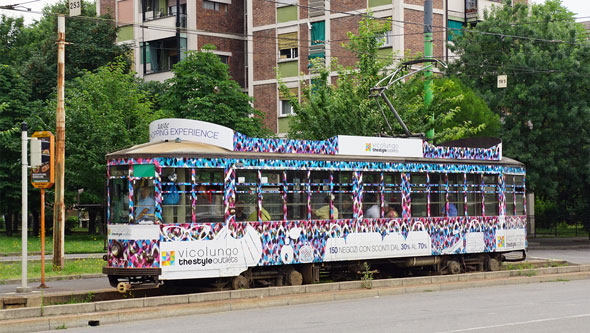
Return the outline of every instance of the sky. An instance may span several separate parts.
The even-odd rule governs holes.
[[[562,0],[562,2],[570,11],[574,12],[576,17],[580,17],[579,21],[586,21],[590,20],[590,0]],[[21,9],[30,8],[32,12],[41,12],[42,8],[47,4],[54,3],[58,0],[0,0],[0,6],[22,4]],[[0,10],[0,14],[3,14],[13,16],[21,16],[25,17],[26,23],[31,23],[35,20],[38,20],[41,16],[40,14],[16,12],[10,11]],[[533,3],[542,3],[546,0],[528,0]]]

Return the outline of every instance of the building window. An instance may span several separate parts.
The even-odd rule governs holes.
[[[286,59],[298,59],[298,45],[297,32],[281,34],[278,37],[279,59],[283,60]]]
[[[390,30],[376,36],[377,41],[382,43],[378,46],[381,47],[388,47],[392,46],[392,31]]]
[[[281,100],[280,103],[280,115],[283,116],[288,116],[293,114],[293,109],[291,104],[289,100]]]
[[[203,3],[203,8],[206,9],[218,11],[223,12],[227,12],[228,10],[228,5],[224,3],[221,3],[212,1],[204,0]]]
[[[219,58],[221,62],[227,65],[229,65],[230,57],[226,55],[218,55]]]

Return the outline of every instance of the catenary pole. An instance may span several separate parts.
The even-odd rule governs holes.
[[[28,129],[26,121],[21,124],[21,146],[22,150],[21,155],[22,174],[21,178],[22,184],[22,203],[21,201],[22,209],[22,242],[21,246],[22,252],[22,257],[21,286],[16,288],[16,291],[20,293],[30,292],[32,289],[27,286],[27,267],[28,261],[27,252],[28,220],[27,222],[28,214],[28,186],[27,182],[28,170],[28,159],[27,155],[28,151],[28,140],[27,133]]]
[[[55,190],[53,248],[53,263],[54,269],[64,269],[64,254],[65,220],[64,190],[65,166],[65,113],[64,104],[65,56],[65,17],[62,15],[58,15],[58,68],[56,126],[57,146],[56,144],[55,175]]]
[[[432,41],[433,43],[432,26],[433,4],[432,0],[424,0],[424,57],[427,59],[433,59],[433,48]],[[431,67],[424,71],[424,75],[425,79],[424,86],[425,93],[424,98],[425,107],[427,108],[431,105],[433,97],[432,80],[432,65],[428,65]],[[431,140],[434,138],[434,123],[431,128],[426,132],[426,137]],[[434,122],[434,113],[431,118],[431,121]]]

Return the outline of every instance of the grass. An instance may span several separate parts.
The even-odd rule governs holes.
[[[102,259],[75,259],[73,260],[66,260],[62,271],[53,271],[51,261],[46,261],[45,266],[45,276],[49,277],[88,274],[100,274],[105,263]],[[10,263],[0,263],[0,283],[9,279],[21,279],[21,262],[12,262]],[[30,261],[27,268],[28,278],[41,278],[41,261]]]
[[[526,262],[522,263],[509,263],[505,265],[503,269],[506,270],[522,270],[535,268],[533,267],[535,266],[531,263]]]
[[[588,232],[584,230],[582,224],[574,225],[569,225],[565,223],[559,223],[557,226],[557,233],[554,225],[548,228],[536,227],[535,232],[536,237],[587,237],[589,236]]]
[[[65,235],[65,253],[105,253],[104,248],[103,237],[99,235],[90,235],[83,233],[75,233],[70,235]],[[8,237],[4,234],[0,234],[0,255],[11,253],[21,254],[21,237],[20,232],[18,234]],[[32,237],[28,237],[27,247],[28,253],[40,253],[41,249],[41,236]],[[45,254],[52,254],[53,244],[53,238],[51,234],[45,236]]]

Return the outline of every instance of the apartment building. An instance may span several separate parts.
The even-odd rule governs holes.
[[[348,31],[356,33],[359,22],[367,12],[371,11],[376,18],[391,18],[391,28],[380,51],[400,56],[409,53],[423,52],[423,0],[196,0],[97,0],[97,13],[111,13],[120,28],[118,42],[133,45],[135,71],[146,80],[164,80],[173,76],[169,69],[182,58],[187,50],[201,50],[205,44],[214,44],[221,60],[229,65],[231,75],[255,100],[254,106],[265,113],[265,124],[280,136],[288,132],[288,116],[293,112],[287,100],[278,91],[277,73],[292,92],[300,93],[300,81],[310,79],[310,59],[320,57],[328,63],[335,57],[341,65],[352,66],[356,61],[355,57],[341,45],[346,42]],[[484,10],[498,4],[501,0],[433,0],[433,49],[434,57],[445,60],[452,56],[446,46],[452,37],[447,28],[458,29],[467,24],[474,24],[483,18]]]

